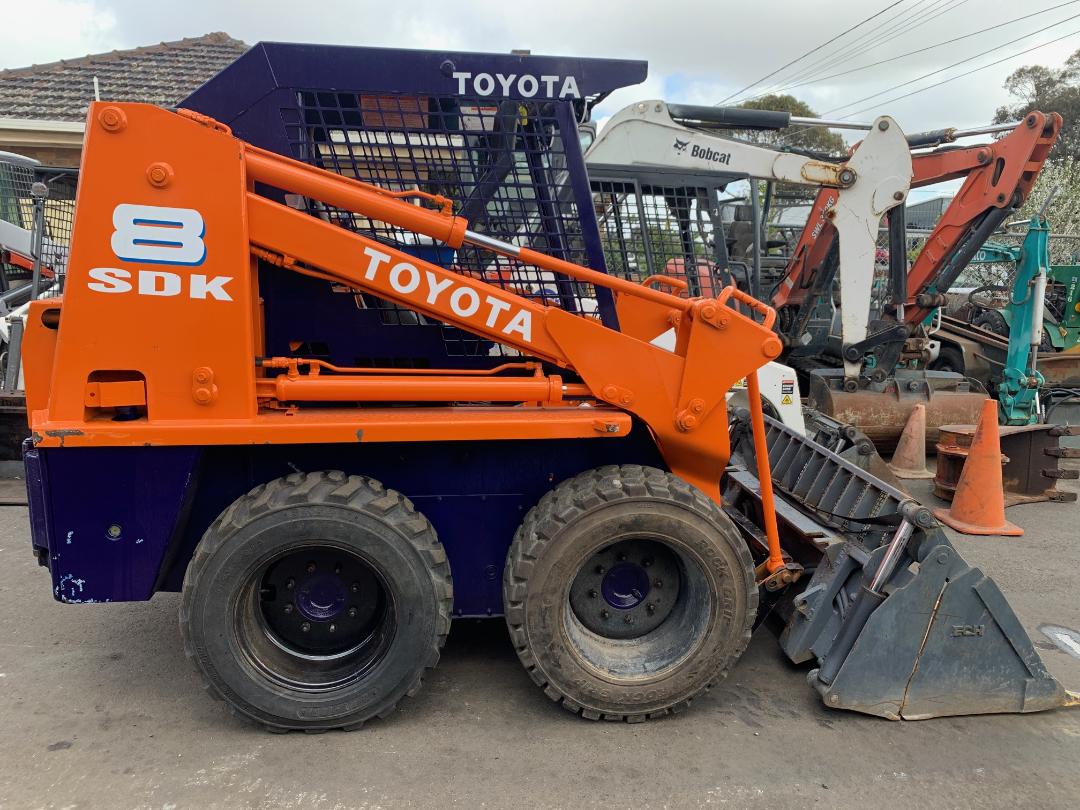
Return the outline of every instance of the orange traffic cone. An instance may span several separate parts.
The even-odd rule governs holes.
[[[935,516],[948,526],[964,534],[1018,536],[1024,534],[1022,529],[1006,520],[997,414],[997,402],[988,398],[984,403],[980,419],[957,485],[951,508],[934,510]]]
[[[926,467],[926,411],[925,404],[919,403],[912,409],[888,467],[900,479],[916,479],[933,478],[935,474],[928,471]]]

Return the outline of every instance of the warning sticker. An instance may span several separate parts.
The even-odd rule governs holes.
[[[789,395],[794,393],[795,381],[793,380],[781,380],[781,393],[784,394],[789,394]]]
[[[781,405],[791,405],[793,401],[791,394],[784,394],[781,399]]]
[[[746,378],[742,378],[734,384],[733,388],[747,388],[747,383]]]

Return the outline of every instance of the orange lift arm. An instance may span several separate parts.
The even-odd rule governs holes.
[[[395,194],[247,145],[214,120],[183,111],[178,114],[145,105],[97,102],[90,109],[68,280],[63,303],[37,302],[30,318],[28,376],[47,379],[48,400],[31,403],[34,438],[42,446],[339,441],[377,422],[383,438],[387,419],[401,426],[395,440],[432,439],[428,416],[437,412],[443,440],[478,436],[461,432],[475,414],[499,415],[484,438],[547,437],[552,419],[590,420],[596,437],[626,435],[629,414],[647,425],[671,470],[719,502],[719,483],[730,455],[725,395],[730,386],[780,354],[772,309],[729,286],[715,299],[685,299],[473,232],[445,199],[413,191]],[[454,370],[392,373],[373,369],[340,369],[306,358],[263,358],[257,269],[258,261],[349,286],[517,350],[523,362],[509,363],[495,373]],[[678,323],[674,352],[607,327],[597,320],[550,307],[306,214],[258,193],[263,186],[310,198],[456,247],[467,243],[639,301]],[[488,405],[357,409],[356,402],[518,403],[519,408]],[[569,383],[529,357],[568,370],[583,381]],[[772,529],[770,570],[781,568],[779,543]],[[400,196],[427,197],[439,211],[404,202]],[[762,323],[732,308],[735,301],[759,313]],[[760,480],[769,480],[767,456],[760,456]],[[176,267],[169,267],[170,245],[178,246]]]
[[[1024,202],[1061,129],[1061,115],[1031,112],[1007,135],[993,143],[966,147],[948,147],[914,155],[912,188],[919,188],[966,176],[965,183],[944,214],[908,273],[908,305],[905,309],[905,321],[917,324],[930,310],[918,305],[919,298],[939,277],[945,262],[985,219],[990,210],[1007,211]],[[816,273],[826,258],[837,235],[829,220],[829,212],[836,203],[836,191],[823,188],[817,196],[788,266],[788,272],[773,294],[771,304],[778,308],[802,303]]]

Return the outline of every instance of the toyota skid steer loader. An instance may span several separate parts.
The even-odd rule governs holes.
[[[644,65],[611,61],[262,45],[226,71],[279,85],[248,103],[232,121],[266,131],[274,121],[310,145],[290,158],[252,145],[206,114],[100,101],[90,107],[65,296],[30,305],[24,359],[32,432],[25,449],[33,545],[59,600],[70,603],[143,600],[162,590],[181,590],[180,624],[186,650],[216,697],[271,730],[349,728],[390,713],[436,663],[453,616],[503,616],[527,674],[556,702],[585,718],[637,721],[677,711],[725,676],[765,617],[782,623],[781,645],[792,660],[817,663],[808,676],[828,706],[896,718],[1051,709],[1074,701],[1045,668],[994,582],[962,561],[928,511],[828,447],[763,415],[756,371],[781,352],[771,308],[729,285],[712,296],[681,297],[573,262],[574,244],[590,242],[587,176],[573,217],[542,192],[555,153],[583,168],[575,127],[587,99],[644,76]],[[543,251],[495,233],[517,187],[526,212],[545,199],[543,224],[560,226]],[[626,300],[640,317],[675,329],[673,347],[658,346],[619,327]],[[386,188],[356,180],[368,163],[409,165],[409,188]],[[422,328],[440,364],[390,362]],[[310,90],[320,51],[337,72],[333,93]],[[341,321],[320,331],[318,322],[347,311],[365,331],[349,344]],[[556,279],[552,293],[521,292],[514,273]],[[729,414],[725,393],[745,376],[750,408]],[[373,72],[403,85],[376,97],[364,82]],[[230,106],[210,83],[200,92],[205,105]],[[464,198],[445,196],[466,175]]]

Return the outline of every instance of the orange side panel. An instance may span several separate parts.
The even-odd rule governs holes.
[[[197,123],[151,106],[93,104],[88,121],[64,299],[64,315],[60,325],[47,408],[50,422],[71,422],[82,418],[85,388],[94,372],[132,371],[145,377],[149,420],[242,419],[255,416],[253,315],[250,279],[253,274],[243,205],[245,188],[241,143]],[[192,211],[201,219],[203,232],[177,230],[176,242],[202,243],[203,256],[179,265],[131,258],[146,250],[139,237],[142,220],[173,220],[176,208]],[[193,373],[200,368],[212,369],[217,395],[204,404],[193,396]]]

